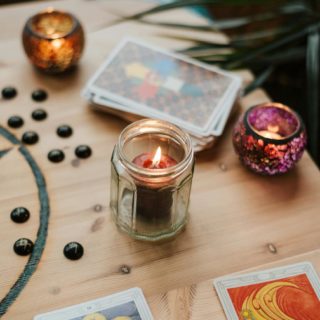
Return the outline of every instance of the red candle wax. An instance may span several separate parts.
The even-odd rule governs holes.
[[[155,157],[156,157],[155,153],[149,152],[147,153],[143,153],[139,155],[133,159],[133,163],[142,168],[155,169],[164,169],[173,166],[177,164],[177,161],[168,155],[162,155],[160,151],[159,161],[155,161]]]
[[[139,217],[143,223],[148,223],[154,226],[166,224],[171,224],[171,213],[173,202],[173,187],[167,186],[167,181],[154,187],[147,184],[143,185],[137,185],[137,194],[136,199],[137,217]],[[133,163],[139,167],[150,169],[164,169],[176,165],[177,161],[168,155],[162,155],[160,146],[155,152],[150,152],[142,153],[133,159]]]

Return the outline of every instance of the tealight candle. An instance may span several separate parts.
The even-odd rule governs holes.
[[[173,166],[177,164],[176,160],[167,155],[163,155],[160,147],[159,146],[154,154],[150,152],[141,154],[135,158],[134,157],[133,163],[142,168],[157,169],[162,169],[167,168]]]
[[[260,135],[266,138],[279,140],[283,138],[280,134],[277,133],[279,129],[279,127],[278,126],[274,126],[268,125],[267,128],[267,130],[263,130],[256,132]]]
[[[300,117],[295,112],[285,105],[278,103],[271,102],[251,107],[238,121],[233,132],[233,141],[234,147],[241,161],[245,166],[254,171],[261,174],[272,175],[284,173],[293,168],[295,164],[301,157],[306,145],[306,134],[304,126]]]
[[[69,69],[77,63],[81,56],[84,45],[84,33],[80,22],[72,15],[68,13],[59,11],[50,8],[45,11],[32,16],[26,23],[22,35],[24,49],[31,62],[38,68],[49,73],[57,73],[65,71]]]
[[[167,239],[175,236],[184,228],[188,220],[188,209],[193,171],[194,159],[190,137],[180,129],[169,123],[158,120],[142,120],[132,124],[124,129],[114,150],[112,158],[112,177],[110,205],[114,219],[119,229],[124,231],[134,238],[142,240],[155,241]]]

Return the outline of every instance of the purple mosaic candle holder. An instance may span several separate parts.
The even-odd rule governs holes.
[[[265,175],[275,175],[285,173],[294,167],[295,163],[301,158],[306,145],[306,133],[304,125],[299,115],[288,107],[279,103],[270,102],[251,107],[239,119],[234,128],[233,135],[233,144],[241,162],[252,171]]]

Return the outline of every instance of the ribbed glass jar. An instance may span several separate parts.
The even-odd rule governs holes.
[[[123,130],[114,149],[111,161],[111,187],[110,204],[114,220],[119,229],[136,239],[148,241],[160,241],[174,237],[184,228],[188,220],[188,208],[193,174],[194,156],[191,141],[189,135],[177,127],[167,122],[159,120],[142,120],[133,123]],[[164,168],[146,168],[136,165],[134,161],[139,155],[154,153],[159,146],[164,154],[177,164]]]

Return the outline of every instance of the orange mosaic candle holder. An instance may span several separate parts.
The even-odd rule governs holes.
[[[29,18],[24,27],[22,37],[24,49],[31,62],[39,69],[48,73],[60,73],[65,71],[76,65],[83,51],[85,40],[83,29],[79,21],[76,17],[69,13],[58,11],[52,9],[48,9]]]

